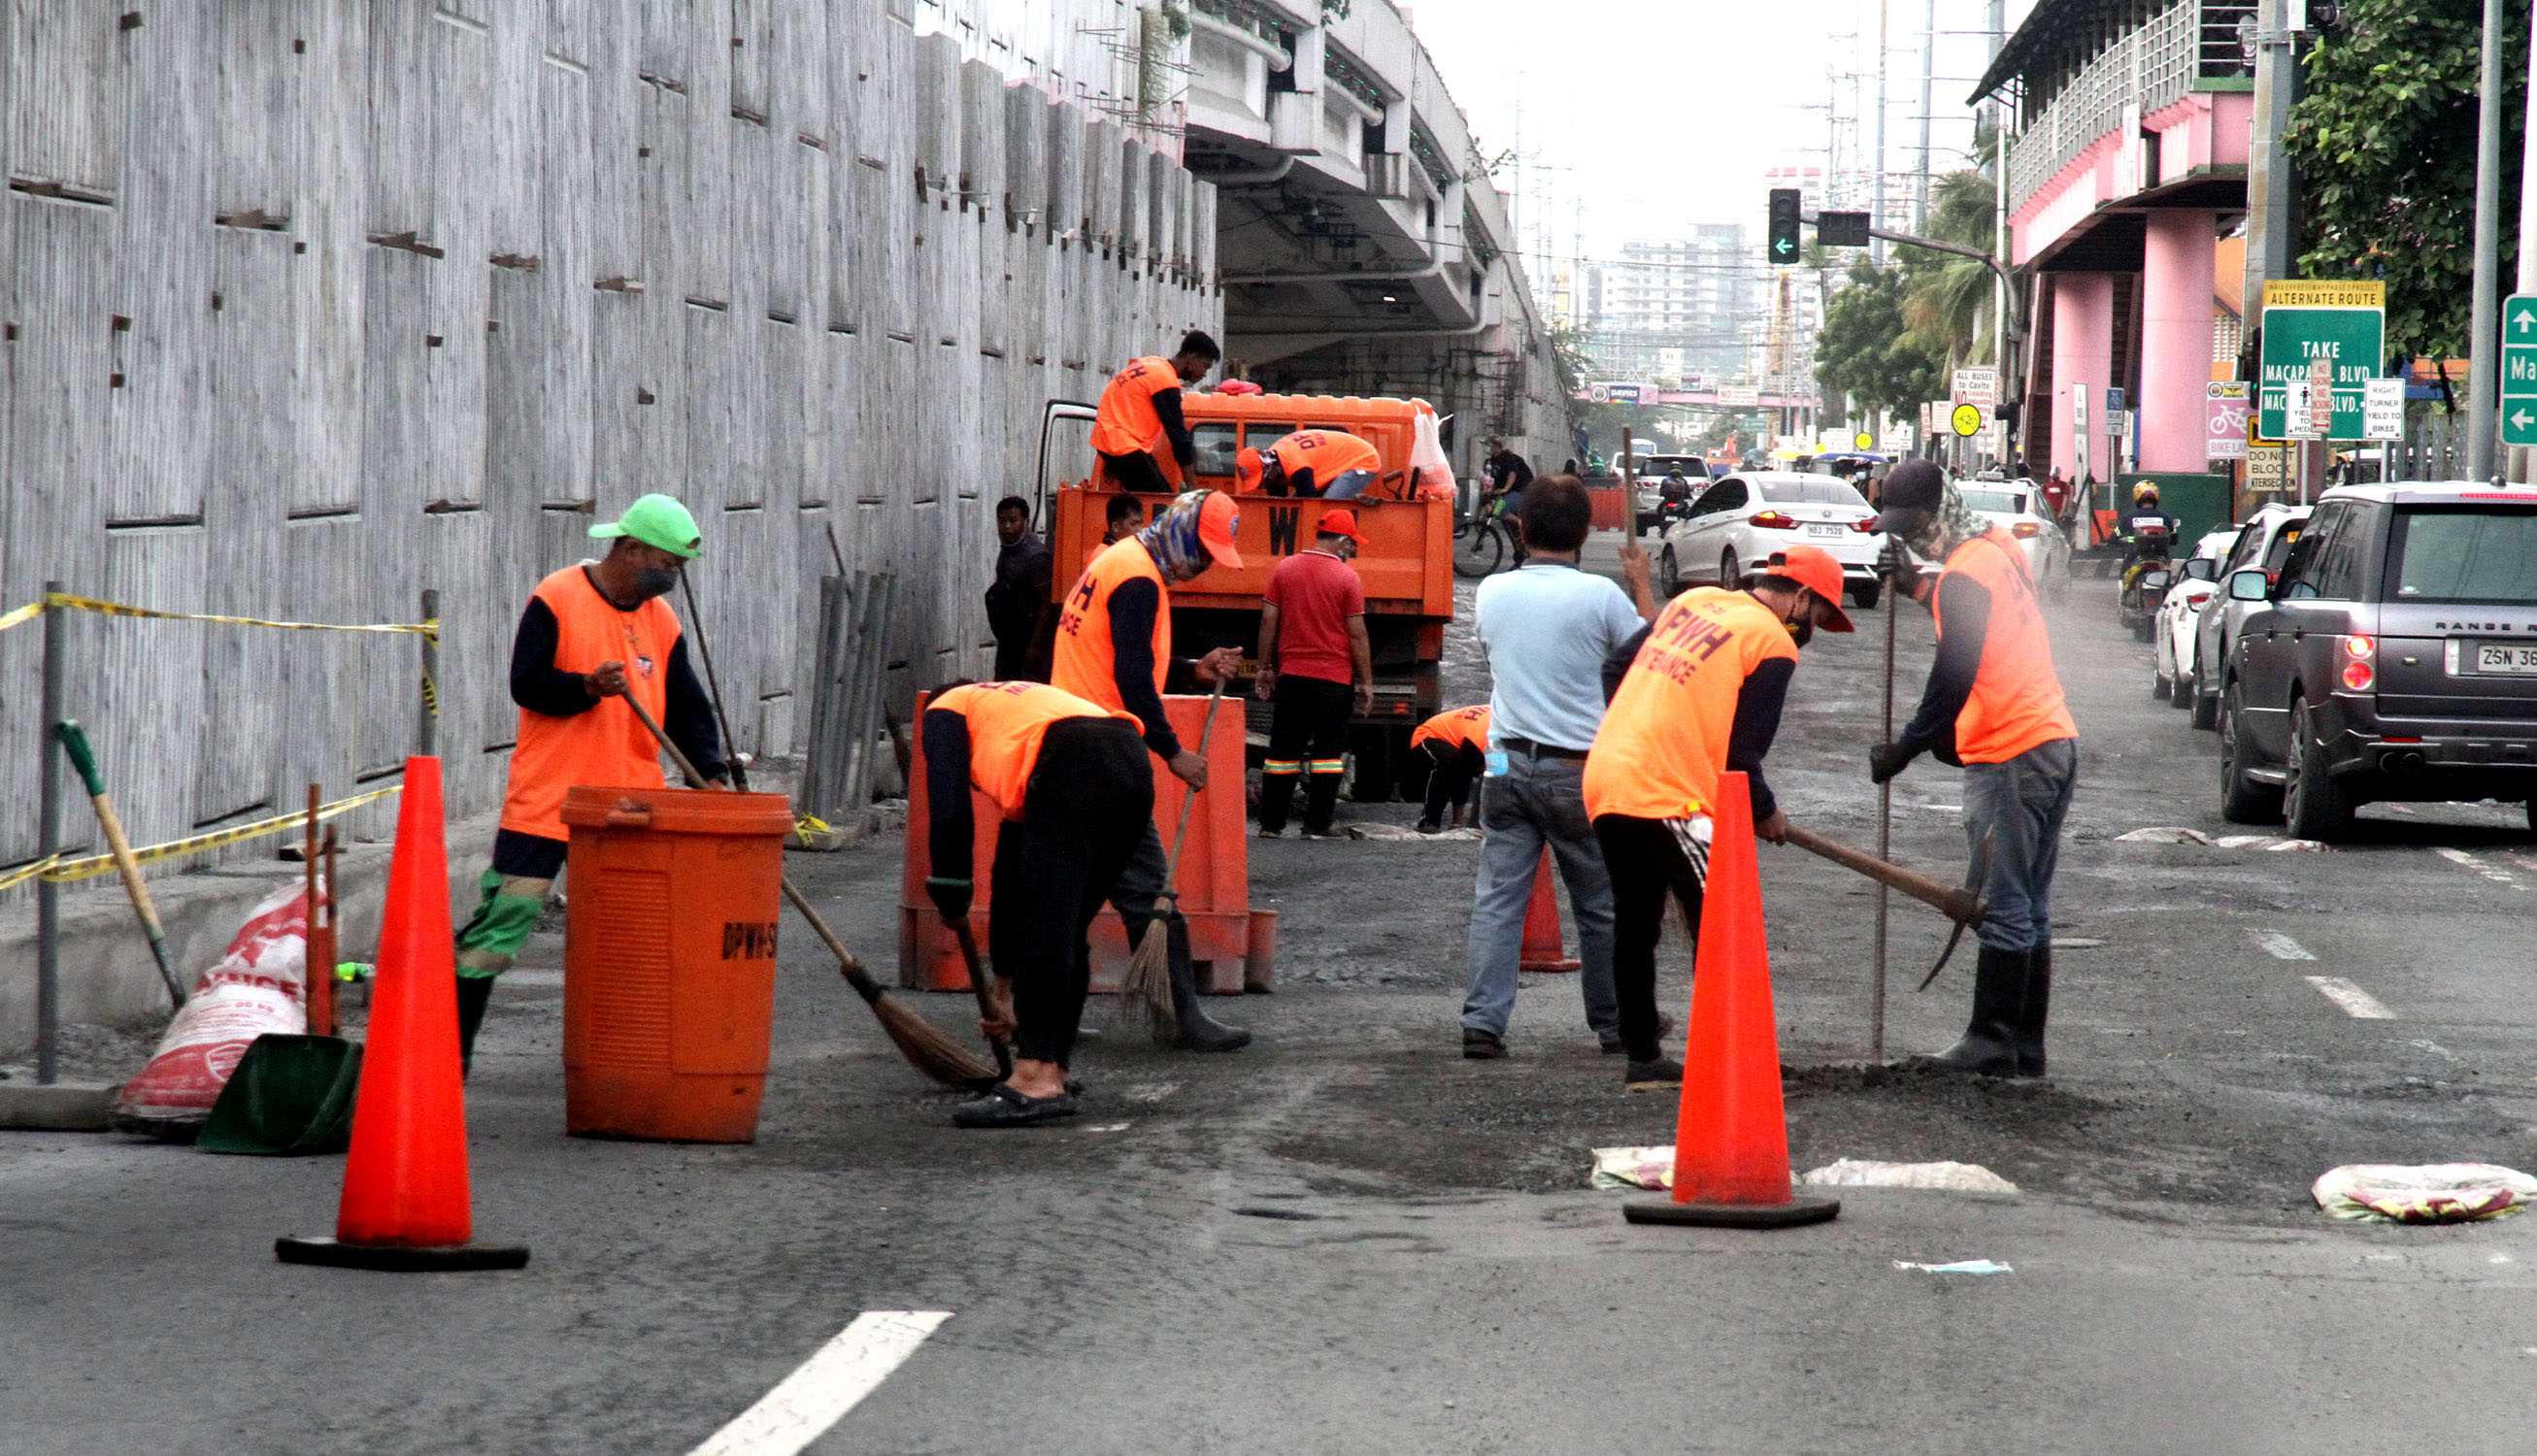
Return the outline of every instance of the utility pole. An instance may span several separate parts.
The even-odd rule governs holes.
[[[2523,176],[2518,218],[2519,256],[2515,290],[2520,293],[2537,293],[2537,87],[2532,87],[2527,99],[2523,143]],[[2510,479],[2526,484],[2537,477],[2537,451],[2522,448],[2511,451]],[[2537,0],[2530,4],[2529,28],[2532,37],[2537,37]],[[2537,82],[2537,50],[2531,50],[2530,75]]]
[[[2484,0],[2479,107],[2479,138],[2474,234],[2474,281],[2471,319],[2467,478],[2480,482],[2494,479],[2498,435],[2496,411],[2499,353],[2499,272],[2502,150],[2502,52],[2507,0]]]
[[[2247,243],[2244,277],[2243,314],[2244,321],[2243,355],[2255,404],[2261,404],[2262,387],[2257,348],[2265,282],[2290,277],[2297,244],[2293,204],[2297,182],[2283,140],[2299,92],[2295,33],[2288,29],[2289,0],[2260,0],[2256,34],[2255,83],[2248,172]],[[2295,446],[2304,465],[2308,446]]]
[[[1887,221],[1886,177],[1888,97],[1886,78],[1886,63],[1890,48],[1889,31],[1891,0],[1878,0],[1877,51],[1873,61],[1875,76],[1876,113],[1873,129],[1873,155],[1867,169],[1871,191],[1871,222],[1876,229],[1883,229]],[[1887,260],[1886,244],[1879,238],[1872,247],[1872,263],[1881,268]]]
[[[1915,202],[1914,232],[1927,232],[1933,100],[1936,0],[1924,0],[1924,37],[1919,111],[1919,165],[1915,180]]]

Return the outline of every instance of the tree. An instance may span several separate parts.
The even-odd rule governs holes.
[[[1848,395],[1866,407],[1916,416],[1919,404],[1944,397],[1947,381],[1944,349],[1934,349],[1911,331],[1905,317],[1906,268],[1892,265],[1880,271],[1862,260],[1852,268],[1848,285],[1830,300],[1816,346],[1817,377],[1827,396]]]
[[[1994,279],[1989,267],[1977,260],[1905,247],[1899,252],[1907,273],[1902,313],[1915,339],[1943,357],[1947,368],[1987,354],[1992,322],[1988,319]],[[1995,194],[1992,179],[1980,171],[1963,170],[1939,176],[1932,185],[1926,227],[1927,236],[1990,252],[1994,242]]]
[[[2387,341],[2395,355],[2457,356],[2468,352],[2482,0],[2344,0],[2338,25],[2323,35],[2305,61],[2305,94],[2291,115],[2286,142],[2299,174],[2299,230],[2308,246],[2296,265],[2304,278],[2381,280],[2387,287]],[[2518,197],[2527,50],[2525,28],[2510,26],[2502,67],[2505,80],[2503,197]],[[2502,276],[2512,277],[2515,254],[2505,218]]]

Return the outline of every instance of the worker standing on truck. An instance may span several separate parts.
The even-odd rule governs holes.
[[[1012,1073],[985,1095],[953,1109],[953,1122],[966,1127],[1022,1126],[1072,1116],[1077,1108],[1066,1082],[1091,974],[1087,933],[1105,895],[1152,822],[1153,778],[1138,721],[1050,686],[1017,682],[953,685],[931,696],[922,724],[929,806],[927,893],[947,924],[964,921],[973,899],[973,786],[1002,811],[992,866],[989,952],[1016,1033]]]
[[[1333,836],[1336,796],[1345,768],[1345,749],[1352,717],[1372,712],[1372,661],[1362,582],[1351,564],[1361,541],[1354,511],[1334,507],[1320,515],[1315,545],[1280,562],[1264,593],[1255,693],[1274,706],[1259,805],[1259,836],[1271,840],[1283,834],[1297,778],[1305,780],[1303,834],[1307,839]]]
[[[1371,486],[1380,475],[1380,455],[1371,443],[1343,431],[1314,428],[1294,431],[1273,442],[1266,451],[1245,448],[1237,458],[1237,491],[1276,496],[1355,498]]]
[[[1870,755],[1871,781],[1885,784],[1924,750],[1964,767],[1964,823],[1978,864],[1987,842],[1991,865],[1983,892],[1990,913],[1981,925],[1973,1015],[1964,1038],[1924,1063],[1938,1069],[1994,1076],[2040,1077],[2046,1073],[2045,1033],[2050,986],[2050,889],[2078,764],[2076,731],[2053,665],[2042,605],[2018,543],[1970,508],[1932,463],[1914,460],[1893,470],[1875,529],[1889,535],[1891,558],[1913,553],[1945,562],[1931,599],[1937,631],[1936,654],[1919,707],[1895,743],[1879,744]],[[1889,577],[1909,568],[1908,560],[1889,560]]]
[[[1412,730],[1410,748],[1426,755],[1430,764],[1424,811],[1415,828],[1424,835],[1443,832],[1445,811],[1450,804],[1454,828],[1463,828],[1469,791],[1484,771],[1490,719],[1486,703],[1439,713]]]
[[[1189,331],[1173,357],[1148,356],[1133,360],[1112,377],[1100,396],[1091,442],[1112,484],[1133,492],[1163,493],[1183,488],[1186,473],[1195,463],[1195,442],[1182,414],[1182,388],[1201,381],[1221,355],[1217,344],[1204,331]]]
[[[623,701],[637,701],[710,783],[722,779],[723,755],[710,699],[690,665],[681,625],[666,597],[702,544],[691,513],[670,495],[645,494],[616,521],[590,527],[589,536],[612,541],[606,556],[554,571],[538,583],[518,622],[509,668],[509,691],[520,711],[498,826],[476,911],[455,935],[459,1044],[465,1069],[496,977],[508,969],[538,923],[553,881],[565,862],[568,833],[559,815],[568,789],[578,785],[664,789],[658,745]]]
[[[1817,629],[1848,633],[1854,627],[1841,606],[1843,568],[1821,548],[1794,544],[1747,590],[1699,586],[1678,596],[1606,665],[1616,686],[1586,766],[1582,792],[1613,885],[1615,922],[1613,974],[1629,1087],[1679,1085],[1682,1065],[1661,1053],[1655,963],[1668,893],[1681,911],[1691,946],[1697,946],[1720,777],[1727,771],[1746,774],[1755,835],[1774,844],[1785,841],[1788,823],[1762,771],[1802,643]]]
[[[1052,684],[1108,711],[1129,713],[1140,722],[1144,745],[1195,792],[1206,787],[1206,762],[1179,742],[1160,698],[1175,672],[1210,685],[1238,670],[1239,652],[1222,647],[1195,661],[1173,660],[1168,584],[1192,580],[1217,563],[1238,570],[1245,564],[1234,542],[1238,514],[1233,496],[1209,489],[1182,493],[1145,528],[1095,554],[1065,598],[1058,628]],[[1185,923],[1174,909],[1156,932],[1171,934],[1170,983],[1183,1050],[1232,1050],[1249,1044],[1251,1034],[1213,1022],[1199,1005]],[[1165,851],[1151,820],[1109,891],[1133,945],[1141,942],[1170,870]]]

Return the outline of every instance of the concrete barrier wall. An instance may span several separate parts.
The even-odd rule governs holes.
[[[455,816],[496,800],[516,721],[503,676],[517,611],[540,574],[593,552],[585,531],[644,490],[675,491],[697,512],[707,547],[693,574],[741,746],[783,754],[807,734],[809,621],[833,534],[850,566],[894,568],[904,582],[891,655],[899,692],[984,665],[993,499],[1031,480],[1044,398],[1090,398],[1119,361],[1219,324],[1211,191],[1108,118],[961,59],[950,36],[918,36],[876,0],[703,0],[630,7],[551,0],[207,1],[173,6],[55,0],[0,10],[0,610],[33,600],[49,577],[78,593],[162,608],[326,621],[413,620],[422,587],[442,594],[439,735]],[[393,774],[419,735],[415,641],[69,615],[70,711],[89,725],[136,844],[287,810],[313,779],[333,797]],[[0,867],[36,852],[37,627],[0,633]],[[391,828],[390,804],[355,816],[356,837]],[[29,966],[0,964],[0,1005],[11,1004]],[[24,889],[0,900],[0,918],[29,915]]]

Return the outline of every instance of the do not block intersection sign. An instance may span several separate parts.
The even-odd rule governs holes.
[[[2537,295],[2510,295],[2503,311],[2504,329],[2500,401],[2500,414],[2503,443],[2511,446],[2537,446]]]

